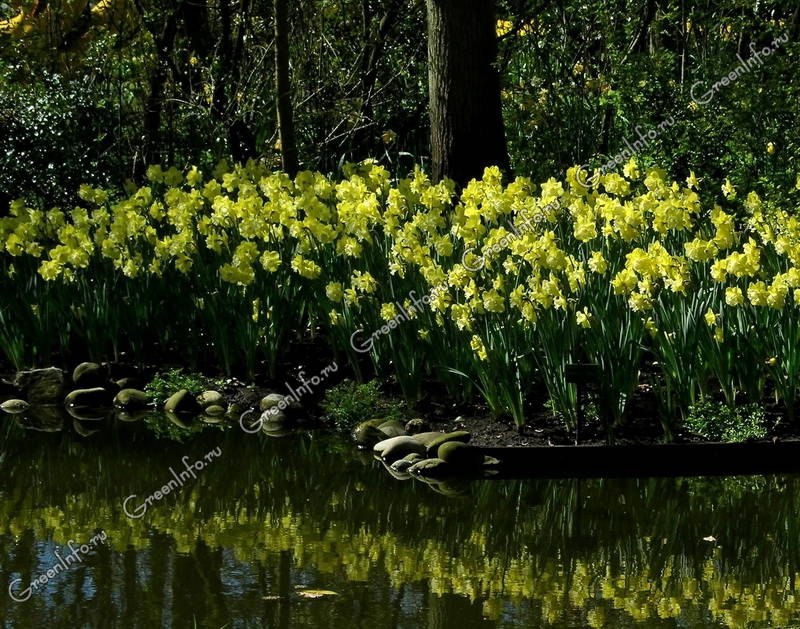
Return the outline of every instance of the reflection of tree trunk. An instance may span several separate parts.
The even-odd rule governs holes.
[[[114,578],[113,553],[109,545],[102,543],[96,547],[93,557],[93,580],[95,584],[96,592],[97,608],[101,610],[111,610],[115,608],[113,597],[113,593],[115,580]]]
[[[465,626],[478,626],[484,623],[482,604],[480,600],[473,602],[464,596],[452,594],[444,594],[438,595],[431,593],[428,599],[428,629],[443,629],[457,624]]]
[[[224,624],[224,619],[229,617],[223,590],[222,577],[223,561],[221,548],[212,549],[201,539],[196,545],[192,561],[187,560],[185,566],[192,569],[191,573],[182,575],[182,579],[189,583],[202,584],[203,589],[201,602],[196,606],[198,618],[202,617],[212,624]]]
[[[174,569],[174,554],[168,536],[157,533],[151,537],[149,555],[151,572],[149,583],[149,588],[155,598],[155,604],[160,604],[160,609],[157,610],[158,626],[165,627],[172,626],[173,587]]]
[[[136,550],[130,548],[123,552],[123,565],[124,575],[123,579],[124,597],[124,604],[122,616],[122,626],[126,628],[131,628],[135,626],[134,618],[139,607],[137,604],[137,567],[136,562],[137,554]]]
[[[494,65],[497,53],[494,2],[490,0],[427,0],[428,22],[429,97],[430,103],[432,175],[437,180],[447,176],[464,186],[472,177],[481,177],[484,167],[494,165],[507,170],[509,163],[502,117],[499,76]]]
[[[144,130],[144,163],[139,163],[139,176],[142,173],[145,165],[160,162],[160,133],[163,103],[163,94],[167,79],[168,57],[171,53],[174,45],[177,29],[177,13],[173,10],[168,16],[162,32],[159,36],[155,37],[155,66],[149,80],[149,94],[145,107]]]
[[[290,616],[291,574],[291,551],[281,551],[279,560],[278,583],[278,595],[280,596],[278,625],[279,629],[288,629],[290,625]]]
[[[288,35],[289,27],[288,4],[285,0],[273,0],[275,41],[275,75],[277,120],[281,147],[282,167],[290,176],[294,177],[299,169],[292,105],[292,93],[289,69],[289,44]]]

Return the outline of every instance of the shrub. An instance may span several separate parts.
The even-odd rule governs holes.
[[[377,381],[360,384],[349,380],[345,381],[327,391],[321,404],[325,419],[333,424],[338,431],[349,432],[360,423],[374,418],[397,419],[403,418],[402,404],[396,400],[384,396],[381,392]]]
[[[721,403],[705,399],[690,407],[690,411],[686,421],[687,427],[695,434],[713,441],[738,442],[764,438],[767,433],[765,416],[763,408],[758,404],[750,404],[734,408]]]
[[[158,373],[145,388],[145,392],[149,394],[157,408],[162,406],[168,398],[180,390],[185,389],[194,396],[198,395],[208,388],[219,384],[199,374],[186,373],[180,368]]]

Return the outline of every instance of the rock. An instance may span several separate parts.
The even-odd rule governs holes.
[[[48,368],[17,372],[14,384],[20,392],[20,397],[26,399],[30,404],[37,405],[60,404],[64,398],[65,386],[65,373],[60,369],[52,367]]]
[[[224,406],[216,405],[212,405],[205,408],[205,414],[212,417],[220,417],[226,414],[226,409]]]
[[[19,395],[19,390],[14,384],[3,379],[0,379],[0,396],[4,397],[9,396],[15,396]]]
[[[31,406],[24,414],[16,416],[22,418],[22,423],[25,429],[34,430],[44,432],[57,432],[63,430],[64,422],[68,415],[62,406],[46,405],[39,406]]]
[[[278,393],[271,393],[262,398],[259,403],[259,407],[261,411],[266,411],[276,407],[281,411],[292,410],[298,410],[302,407],[291,398]]]
[[[381,460],[381,464],[384,468],[391,476],[397,480],[409,480],[413,477],[405,471],[399,471],[394,468],[385,461]]]
[[[196,399],[185,389],[181,389],[173,395],[165,402],[164,409],[167,413],[198,413],[202,410]]]
[[[284,437],[293,433],[292,429],[289,427],[277,427],[273,429],[271,426],[266,426],[266,424],[264,428],[261,433],[268,437],[273,438],[277,438]]]
[[[285,428],[289,425],[290,421],[287,415],[282,411],[277,409],[277,407],[273,407],[273,408],[263,412],[261,416],[261,425],[262,431],[272,431]]]
[[[93,429],[83,425],[78,419],[73,419],[72,425],[75,432],[80,436],[85,438],[89,437],[98,432],[100,432],[100,430],[96,428]]]
[[[164,416],[173,424],[179,428],[187,430],[191,428],[191,418],[188,422],[184,420],[188,419],[185,415],[182,417],[175,413],[170,411],[164,411]]]
[[[353,438],[359,446],[366,448],[370,448],[377,443],[386,439],[387,435],[375,426],[370,424],[369,422],[365,422],[356,427],[353,433]]]
[[[114,399],[114,406],[125,409],[142,409],[147,407],[150,401],[148,394],[143,391],[131,388],[125,388],[118,392]]]
[[[72,377],[73,386],[79,389],[85,389],[98,388],[103,386],[108,378],[108,369],[97,363],[91,362],[83,362],[76,367],[73,372]]]
[[[411,453],[398,460],[391,464],[390,468],[397,472],[406,472],[411,466],[419,461],[423,460],[423,457],[419,454],[415,453]]]
[[[69,406],[65,408],[67,412],[72,418],[82,421],[102,421],[106,419],[108,415],[108,412],[91,407],[75,406]]]
[[[196,398],[201,407],[206,408],[213,406],[217,406],[221,407],[225,405],[225,400],[222,394],[216,391],[210,390],[202,393]]]
[[[136,422],[141,420],[149,415],[149,411],[145,410],[133,410],[129,411],[125,410],[119,410],[115,412],[115,419],[121,422],[129,423]]]
[[[471,433],[464,431],[454,431],[456,432],[444,433],[439,437],[431,440],[427,445],[427,452],[429,456],[435,456],[438,451],[438,447],[442,444],[449,441],[458,441],[466,443],[471,439]]]
[[[394,437],[407,435],[403,425],[399,421],[395,420],[389,420],[391,421],[386,421],[378,426],[379,430],[380,430],[389,437]]]
[[[428,486],[436,492],[448,497],[469,495],[471,486],[470,480],[458,477],[441,479],[425,478],[418,476],[417,478],[427,483]]]
[[[386,449],[390,447],[395,443],[402,440],[411,439],[411,437],[403,436],[397,436],[399,437],[388,438],[381,441],[377,443],[373,446],[373,454],[381,455]]]
[[[416,418],[408,421],[405,426],[405,430],[407,434],[412,435],[423,433],[430,430],[430,425],[428,421],[422,418]]]
[[[458,441],[449,441],[439,445],[437,453],[439,458],[456,467],[463,468],[479,468],[483,465],[484,457],[480,450]]]
[[[416,453],[421,455],[425,453],[425,447],[418,441],[408,436],[398,436],[380,442],[374,446],[373,451],[379,454],[384,461],[391,463],[404,457],[409,454]]]
[[[64,400],[64,406],[89,407],[106,407],[112,405],[113,398],[111,393],[102,387],[96,387],[87,389],[78,389],[69,393]]]
[[[446,434],[437,430],[432,432],[426,432],[410,435],[415,439],[419,441],[427,447],[430,443]]]
[[[16,399],[11,399],[0,404],[0,409],[9,414],[18,414],[23,412],[30,408],[30,404],[24,400]]]
[[[414,476],[419,476],[425,478],[445,478],[453,474],[453,467],[449,464],[441,459],[437,458],[431,458],[419,461],[408,468],[408,473]]]
[[[141,389],[141,380],[136,377],[124,377],[126,378],[121,378],[115,381],[115,383],[119,388],[120,390],[129,389]]]

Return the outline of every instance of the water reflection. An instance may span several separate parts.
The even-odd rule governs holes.
[[[144,421],[62,419],[61,429],[43,420],[25,430],[5,416],[0,464],[0,579],[4,588],[20,577],[26,584],[53,566],[56,554],[69,553],[69,540],[80,544],[102,529],[108,539],[22,604],[0,595],[0,616],[8,627],[325,627],[350,625],[368,627],[773,627],[798,623],[800,614],[797,510],[800,481],[797,477],[606,480],[486,481],[443,487],[446,497],[419,482],[394,480],[378,463],[336,440],[305,434],[282,438],[246,437],[238,432],[202,431],[185,443],[157,440]],[[180,470],[184,456],[193,463],[217,447],[223,454],[189,482],[150,505],[142,519],[126,518],[121,505],[128,495],[148,496],[171,480],[170,467]],[[331,590],[337,594],[314,599],[301,595],[302,588]]]

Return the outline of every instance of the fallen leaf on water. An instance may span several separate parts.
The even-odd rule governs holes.
[[[327,590],[301,590],[296,593],[301,597],[313,599],[320,598],[327,596],[334,596],[339,594],[333,591]]]

